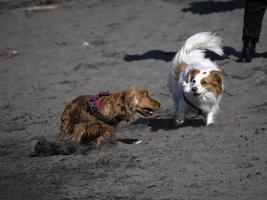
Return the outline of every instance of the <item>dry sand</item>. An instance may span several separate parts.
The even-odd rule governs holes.
[[[27,12],[22,1],[0,0],[0,48],[8,48],[12,55],[0,57],[0,200],[30,199],[47,200],[94,199],[209,200],[263,200],[267,198],[267,54],[267,15],[264,20],[260,42],[257,47],[258,55],[251,63],[235,63],[242,46],[241,41],[243,10],[244,2],[236,0],[211,2],[206,0],[192,1],[159,0],[155,1],[97,0],[83,0],[67,1],[54,10],[35,12]],[[150,118],[137,117],[133,123],[121,123],[116,131],[115,142],[105,145],[99,150],[81,151],[71,155],[60,155],[44,157],[31,157],[35,144],[41,136],[56,142],[60,123],[60,116],[66,104],[78,95],[98,92],[104,90],[119,91],[132,86],[145,87],[162,103],[162,109]],[[193,34],[202,31],[216,31],[223,39],[226,56],[222,58],[212,56],[225,72],[225,91],[216,125],[207,128],[200,119],[189,119],[184,127],[178,128],[173,123],[174,106],[166,86],[169,65],[173,56],[187,38]],[[130,143],[136,139],[142,140],[140,144]],[[27,5],[32,1],[24,0]]]

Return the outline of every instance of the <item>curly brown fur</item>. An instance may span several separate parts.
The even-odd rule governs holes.
[[[93,116],[87,111],[87,103],[88,99],[93,96],[88,95],[80,96],[75,99],[70,103],[66,107],[64,111],[61,116],[61,128],[60,137],[62,140],[67,137],[74,141],[78,142],[85,141],[92,141],[99,145],[101,144],[111,137],[115,129],[117,124],[121,121],[130,121],[133,117],[133,115],[137,112],[144,116],[151,116],[153,111],[158,110],[160,106],[159,102],[150,97],[147,90],[140,88],[131,88],[124,91],[116,93],[106,97],[101,103],[101,105],[98,111],[105,117],[111,120],[115,120],[115,119],[119,122],[113,125],[107,124],[97,119]]]

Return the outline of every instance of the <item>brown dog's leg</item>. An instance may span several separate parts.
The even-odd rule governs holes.
[[[99,130],[101,131],[99,136],[96,140],[96,145],[98,146],[100,145],[110,138],[111,138],[112,135],[114,130],[114,127],[102,124],[100,126],[101,129]]]
[[[76,125],[72,135],[72,140],[78,142],[76,143],[80,143],[82,139],[86,139],[90,141],[90,140],[95,142],[97,146],[101,145],[103,143],[112,136],[113,130],[115,128],[105,124],[101,123],[103,122],[94,123],[94,124],[86,122],[82,122],[78,124],[76,124]]]
[[[72,140],[78,142],[76,143],[80,143],[82,139],[87,139],[85,140],[91,141],[89,140],[96,142],[96,140],[103,134],[100,134],[100,133],[103,128],[100,123],[93,123],[93,124],[89,122],[80,122],[80,123],[75,125],[75,128],[72,135]]]
[[[74,130],[75,123],[77,120],[76,118],[77,114],[75,113],[79,112],[77,110],[77,105],[73,103],[71,103],[67,105],[64,111],[61,116],[61,123],[60,132],[59,136],[61,140],[63,140],[65,136],[71,135]]]
[[[60,132],[59,136],[60,140],[64,140],[65,137],[71,135],[71,132],[72,134],[74,128],[74,124],[69,121],[71,120],[64,120],[66,121],[62,121],[61,126]]]
[[[84,123],[80,123],[76,125],[74,132],[72,136],[72,140],[78,142],[76,143],[80,143],[83,136],[87,135],[86,134],[87,127],[85,126],[88,124]]]
[[[96,139],[96,145],[98,146],[102,144],[103,143],[112,136],[112,132],[106,131],[104,133],[100,133],[102,134]]]

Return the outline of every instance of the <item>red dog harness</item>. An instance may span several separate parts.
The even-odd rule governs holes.
[[[102,92],[95,96],[92,96],[87,102],[87,109],[89,113],[97,119],[109,125],[116,125],[122,119],[109,119],[105,117],[98,111],[100,107],[102,102],[106,97],[111,95],[111,93],[109,92]]]
[[[99,109],[102,101],[108,96],[104,96],[96,95],[97,96],[92,96],[88,101],[88,111],[91,113],[90,111],[94,111],[93,112]]]

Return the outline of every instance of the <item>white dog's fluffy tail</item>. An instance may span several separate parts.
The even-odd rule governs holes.
[[[185,63],[189,63],[192,57],[200,57],[198,56],[204,57],[204,50],[209,50],[216,53],[217,54],[222,56],[223,55],[223,51],[222,47],[221,38],[217,36],[216,35],[215,33],[207,32],[202,32],[194,35],[188,38],[183,46],[176,56],[175,59],[175,63],[179,63],[183,62]]]

